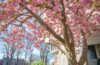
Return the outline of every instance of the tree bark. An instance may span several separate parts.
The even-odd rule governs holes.
[[[75,59],[74,54],[70,53],[68,60],[68,65],[79,65],[77,62],[76,57]]]
[[[75,65],[72,60],[68,59],[68,65]]]
[[[26,60],[27,56],[27,52],[26,50],[25,57],[25,64],[23,65],[26,65]]]
[[[88,57],[86,57],[86,65],[89,65],[88,61]]]

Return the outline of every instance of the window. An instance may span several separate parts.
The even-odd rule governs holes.
[[[99,44],[95,46],[97,57],[98,58],[97,65],[100,65],[100,44]]]
[[[97,57],[99,60],[100,58],[100,44],[95,46]]]
[[[100,59],[98,59],[97,64],[98,65],[100,65]]]
[[[91,59],[89,60],[93,59],[97,59],[97,58],[94,45],[90,45],[92,46],[88,46],[88,59]]]

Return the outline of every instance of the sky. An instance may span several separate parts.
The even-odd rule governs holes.
[[[4,0],[4,2],[7,2],[9,0]],[[0,0],[0,4],[1,2],[1,0]]]

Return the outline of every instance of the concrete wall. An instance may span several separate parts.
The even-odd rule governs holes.
[[[98,58],[100,58],[100,57],[99,53],[98,55],[97,44],[100,44],[100,32],[95,33],[97,34],[92,35],[88,41],[88,45],[95,45],[95,47],[96,53]],[[61,50],[58,50],[58,54],[56,54],[57,56],[57,61],[56,65],[68,65],[68,60],[66,56],[59,51]],[[78,62],[82,54],[82,47],[81,46],[77,48],[74,49],[76,49],[76,53],[77,55],[76,54],[77,60]],[[89,65],[97,65],[97,59],[92,59],[88,61],[89,63]],[[62,48],[64,51],[63,45]],[[54,52],[54,51],[53,50],[53,52]]]
[[[59,51],[57,61],[56,65],[68,65],[68,60],[66,56],[60,52]]]
[[[57,63],[54,65],[68,65],[68,60],[66,56],[60,52],[59,52],[57,56]],[[97,65],[97,59],[93,59],[88,61],[89,63],[89,65]],[[85,63],[84,65],[86,65]]]
[[[87,61],[89,62],[89,65],[97,65],[97,59],[95,59]]]

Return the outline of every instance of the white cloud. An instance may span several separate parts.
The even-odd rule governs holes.
[[[39,55],[40,53],[41,52],[37,49],[35,48],[34,47],[33,54]]]
[[[53,59],[49,59],[51,60],[49,61],[51,65],[54,61],[54,58],[51,58]]]
[[[4,58],[3,57],[3,54],[0,54],[0,59]]]

